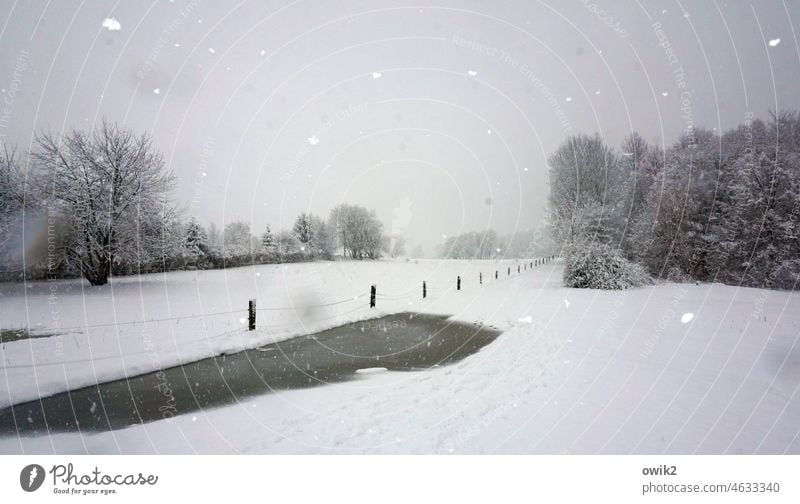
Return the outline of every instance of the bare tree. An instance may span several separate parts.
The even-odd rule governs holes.
[[[160,255],[160,246],[164,241],[165,223],[174,221],[175,210],[168,203],[166,198],[174,183],[174,176],[165,170],[162,155],[153,148],[150,137],[146,135],[137,137],[134,133],[104,121],[99,128],[89,133],[74,130],[60,138],[45,132],[35,137],[36,150],[31,154],[44,174],[41,178],[49,197],[61,204],[71,219],[74,237],[67,246],[67,253],[76,263],[85,278],[93,285],[102,285],[107,282],[114,265],[126,261],[152,260]]]
[[[336,230],[339,243],[342,247],[344,255],[356,259],[376,259],[380,257],[383,244],[383,225],[372,210],[356,205],[341,204],[331,210],[329,221],[332,228]]]
[[[624,189],[624,178],[617,154],[605,144],[599,136],[576,135],[567,139],[549,159],[551,179],[550,209],[554,235],[561,244],[567,244],[579,240],[578,231],[587,227],[579,219],[588,217],[600,221],[597,225],[609,231],[605,235],[614,235],[611,230],[619,224],[613,221],[621,214],[623,202],[621,193]],[[595,210],[588,214],[581,210],[592,206]]]

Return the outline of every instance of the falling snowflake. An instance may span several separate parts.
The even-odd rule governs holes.
[[[153,91],[154,94],[159,95],[160,93],[160,88],[154,88]]]
[[[532,322],[532,316],[527,316],[518,319],[518,322],[523,323],[531,324]]]
[[[247,319],[245,318],[240,318],[240,323],[243,324],[247,323]]]
[[[473,70],[468,70],[468,75],[473,76],[477,76],[478,72]]]
[[[571,102],[572,101],[572,97],[569,96],[565,98],[566,103],[567,102]]]
[[[488,131],[487,129],[487,134],[490,135],[492,134],[492,130],[490,128]]]
[[[105,18],[102,23],[102,27],[106,28],[109,31],[117,31],[121,30],[121,23],[114,18]]]
[[[377,79],[381,77],[383,75],[379,72],[373,72],[372,74],[372,78],[375,79]]]
[[[665,97],[669,95],[669,93],[665,91],[660,94]]]
[[[527,169],[529,168],[525,167],[524,166],[523,171],[527,172],[529,170]]]
[[[564,299],[565,308],[569,308],[570,304],[570,302],[566,299]]]
[[[213,48],[209,47],[208,50],[211,54],[215,54],[215,50]]]
[[[262,57],[265,56],[266,52],[265,50],[261,50],[260,53],[260,54]]]
[[[309,144],[313,146],[318,144],[321,141],[314,135],[313,135],[307,139],[307,141]]]
[[[685,324],[690,322],[694,317],[694,314],[690,312],[682,315],[681,320],[681,322]]]
[[[180,43],[174,43],[174,47],[178,48],[180,47]]]
[[[781,39],[779,38],[774,38],[776,39],[772,39],[769,41],[769,45],[770,47],[774,47],[776,46],[780,43]]]
[[[597,90],[593,93],[596,95],[600,95],[600,90]]]

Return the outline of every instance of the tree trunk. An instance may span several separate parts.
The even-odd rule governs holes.
[[[90,270],[84,270],[84,277],[89,281],[92,286],[100,286],[106,284],[110,275],[111,265],[110,261],[106,258],[100,257]]]

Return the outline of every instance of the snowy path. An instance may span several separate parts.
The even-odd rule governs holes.
[[[496,341],[457,364],[427,371],[365,375],[356,381],[258,397],[230,406],[103,434],[63,434],[33,438],[0,440],[0,452],[187,453],[247,452],[269,453],[800,453],[800,298],[799,294],[715,285],[663,285],[623,292],[603,292],[560,288],[561,267],[556,263],[479,288],[467,283],[464,291],[429,300],[425,311],[454,314],[459,319],[485,322],[506,331]],[[466,266],[440,265],[449,274]]]

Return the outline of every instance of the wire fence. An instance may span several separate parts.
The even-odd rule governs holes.
[[[314,318],[309,322],[317,323],[349,315],[361,310],[375,308],[378,300],[393,302],[412,300],[424,301],[431,293],[441,293],[448,294],[462,289],[462,281],[465,277],[459,275],[457,281],[447,288],[431,290],[430,285],[423,281],[418,289],[411,289],[396,293],[378,293],[374,284],[369,293],[364,293],[325,303],[301,305],[264,307],[248,309],[241,309],[140,320],[48,328],[37,328],[38,331],[46,332],[55,331],[55,335],[73,333],[77,331],[85,332],[89,329],[111,327],[128,326],[231,315],[238,315],[250,317],[250,330],[255,328],[255,313],[262,312],[298,311],[336,306],[355,302],[368,296],[371,300],[366,304],[362,303],[349,310],[321,318]],[[100,360],[117,359],[152,353],[152,351],[143,351],[109,356],[103,356],[85,360],[62,361],[50,363],[0,366],[0,370],[5,369],[27,368],[38,366],[77,364]],[[488,275],[479,272],[478,283],[482,288],[512,277],[512,267],[499,267]],[[556,256],[523,261],[526,267],[522,270],[520,262],[517,271],[521,274],[554,260]],[[244,327],[231,331],[227,331],[208,337],[203,340],[192,340],[180,343],[179,348],[228,335],[248,332]],[[296,324],[296,320],[273,324],[259,324],[259,329],[274,329]],[[508,274],[500,276],[500,272]],[[254,306],[254,299],[250,306]]]

